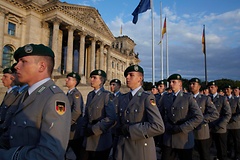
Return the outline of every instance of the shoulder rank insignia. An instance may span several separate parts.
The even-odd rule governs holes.
[[[80,94],[75,94],[75,98],[77,98],[77,100],[80,96]]]
[[[66,111],[66,109],[65,102],[60,101],[56,101],[55,104],[55,108],[56,112],[60,115],[63,115]]]
[[[156,106],[156,103],[154,99],[150,99],[150,101],[151,105]]]

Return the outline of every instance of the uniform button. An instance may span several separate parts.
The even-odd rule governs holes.
[[[120,111],[122,111],[122,108],[120,108]]]
[[[22,123],[26,125],[28,123],[25,121]]]
[[[147,143],[144,143],[144,146],[147,146]]]
[[[183,109],[183,107],[180,108]]]
[[[202,107],[199,108],[202,109]]]
[[[4,106],[4,108],[7,108],[7,106]]]
[[[13,124],[16,125],[16,122],[14,120]]]
[[[204,124],[205,128],[207,125],[208,124]]]
[[[126,120],[127,123],[129,123],[129,120]]]
[[[172,116],[175,116],[175,114],[172,114]]]
[[[133,111],[137,112],[139,110],[136,109]]]
[[[13,138],[13,136],[10,136],[11,141]]]
[[[56,86],[53,86],[53,88],[56,88]]]
[[[174,110],[176,108],[173,107],[172,109]]]

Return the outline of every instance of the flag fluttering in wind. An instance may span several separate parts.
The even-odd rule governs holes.
[[[138,14],[145,12],[149,9],[151,9],[151,7],[150,0],[141,0],[137,7],[135,9],[132,14],[134,16],[132,21],[135,25],[137,23],[138,19]]]
[[[121,24],[120,31],[120,35],[122,35],[122,26]]]
[[[204,54],[206,54],[206,50],[205,39],[205,25],[203,25],[203,29],[202,38],[202,50]]]
[[[159,43],[160,44],[161,43],[165,33],[166,33],[167,29],[166,28],[166,18],[165,16],[164,24],[162,30],[162,37]]]

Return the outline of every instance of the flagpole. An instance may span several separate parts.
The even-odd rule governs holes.
[[[155,62],[154,47],[154,23],[153,12],[153,8],[154,4],[153,6],[153,0],[150,0],[151,4],[151,11],[152,25],[152,83],[154,86],[155,82]]]
[[[163,80],[163,41],[160,45],[160,51],[161,53],[160,52],[161,64],[161,80]],[[160,39],[162,42],[162,2],[160,2]]]
[[[166,27],[166,80],[168,78],[169,74],[169,69],[168,56],[168,32]],[[166,22],[167,24],[167,19]],[[166,24],[166,26],[167,26],[167,25]]]
[[[205,25],[203,25],[203,30],[204,34],[203,32],[204,36],[204,55],[205,69],[205,84],[207,85],[208,84],[207,79],[207,67],[206,54],[206,42],[205,29]]]

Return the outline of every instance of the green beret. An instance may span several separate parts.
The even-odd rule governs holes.
[[[231,90],[232,86],[231,85],[227,85],[223,88],[227,89],[225,88],[230,88]]]
[[[217,86],[217,85],[215,81],[210,81],[207,86],[209,87],[213,85]]]
[[[233,89],[239,89],[239,87],[238,86],[234,86]]]
[[[107,77],[106,73],[102,70],[98,69],[99,70],[95,70],[90,73],[90,77],[93,75],[97,75],[101,76],[105,78]]]
[[[19,47],[14,53],[14,58],[17,62],[19,59],[19,58],[27,56],[48,56],[54,58],[54,52],[48,47],[42,44],[28,44],[22,47]]]
[[[154,85],[150,88],[154,89],[152,88],[156,88],[157,90],[157,86],[155,85]]]
[[[18,63],[14,63],[11,67],[12,72],[15,73],[16,73],[17,69],[16,71],[15,67],[17,64]]]
[[[164,80],[161,80],[157,82],[157,86],[162,85],[162,84],[165,85],[165,84]]]
[[[180,74],[173,74],[169,76],[167,80],[168,82],[172,80],[182,80],[182,78]]]
[[[143,68],[141,66],[137,65],[132,65],[128,67],[124,72],[124,76],[126,77],[127,76],[129,72],[139,72],[143,74],[144,74]]]
[[[81,79],[80,75],[79,74],[75,72],[72,72],[68,74],[67,77],[71,77],[76,78],[77,81],[80,81]]]
[[[201,84],[201,82],[199,78],[193,78],[189,80],[189,83],[197,82],[197,83]]]
[[[112,79],[110,82],[110,84],[114,82],[115,83],[119,84],[121,87],[121,81],[118,79]]]
[[[7,74],[13,74],[12,70],[10,69],[12,68],[6,68],[3,70],[3,74],[9,73]]]

